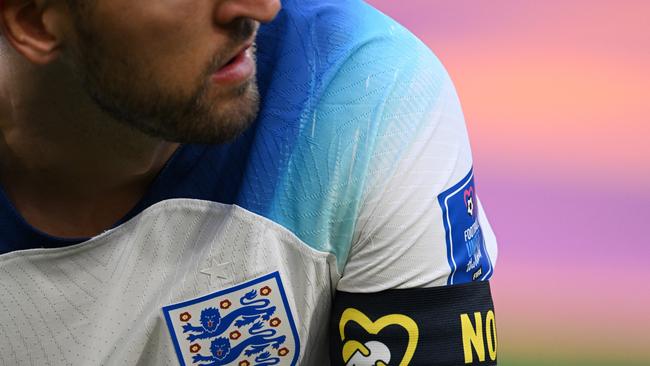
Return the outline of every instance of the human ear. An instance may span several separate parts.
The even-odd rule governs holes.
[[[0,10],[0,21],[3,27],[3,35],[14,48],[29,61],[35,64],[45,65],[58,58],[62,41],[62,36],[51,17],[52,7],[46,6],[45,1],[33,0],[0,0],[3,4]]]

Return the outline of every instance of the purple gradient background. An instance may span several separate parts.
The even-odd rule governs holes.
[[[650,1],[554,0],[542,2],[502,1],[370,0],[372,4],[402,23],[430,46],[446,66],[457,87],[463,105],[473,147],[478,190],[501,245],[493,287],[499,325],[499,356],[502,364],[600,364],[605,365],[650,364],[650,288],[649,284],[650,234],[646,225],[650,218],[650,100]]]

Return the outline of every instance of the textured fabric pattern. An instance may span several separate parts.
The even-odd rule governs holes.
[[[258,66],[262,103],[259,117],[252,128],[234,142],[219,146],[185,145],[175,153],[140,203],[108,232],[95,238],[63,239],[42,234],[25,222],[4,195],[0,195],[0,312],[0,360],[6,364],[85,365],[170,365],[178,362],[162,318],[161,307],[209,294],[279,270],[297,324],[301,348],[300,365],[327,365],[327,331],[332,297],[336,290],[359,293],[446,285],[451,273],[443,213],[436,199],[472,171],[472,158],[461,109],[452,82],[436,57],[407,30],[359,0],[285,0],[277,20],[260,28]],[[490,263],[496,262],[496,241],[477,198],[478,218]],[[227,273],[223,278],[200,273],[212,263],[224,264]]]
[[[174,365],[178,362],[162,319],[161,306],[199,296],[242,282],[246,279],[279,270],[284,281],[303,347],[301,365],[327,365],[327,322],[331,301],[331,285],[338,279],[333,257],[328,254],[314,251],[278,225],[237,207],[193,200],[170,200],[152,207],[125,225],[83,244],[62,249],[39,249],[10,253],[0,258],[0,363],[15,365],[41,364],[46,365]],[[204,275],[199,271],[214,262],[232,264],[224,268],[223,278]]]

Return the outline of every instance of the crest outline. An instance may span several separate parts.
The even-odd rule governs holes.
[[[177,334],[171,312],[180,309],[186,308],[193,305],[210,301],[226,295],[247,289],[251,289],[254,286],[267,281],[272,281],[277,285],[277,289],[280,295],[281,302],[273,305],[282,305],[284,308],[295,346],[295,351],[290,362],[291,366],[296,365],[300,354],[300,340],[295,322],[288,299],[279,271],[276,271],[253,279],[215,292],[184,301],[168,305],[162,307],[163,315],[180,365],[185,366],[192,366],[187,364],[184,358],[179,339],[179,334]],[[261,289],[269,288],[265,286]],[[208,302],[205,306],[210,306]]]

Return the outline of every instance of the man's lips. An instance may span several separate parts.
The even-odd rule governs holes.
[[[247,80],[254,74],[255,66],[252,55],[252,43],[248,43],[223,66],[212,74],[211,78],[214,83],[221,84],[238,84]]]

